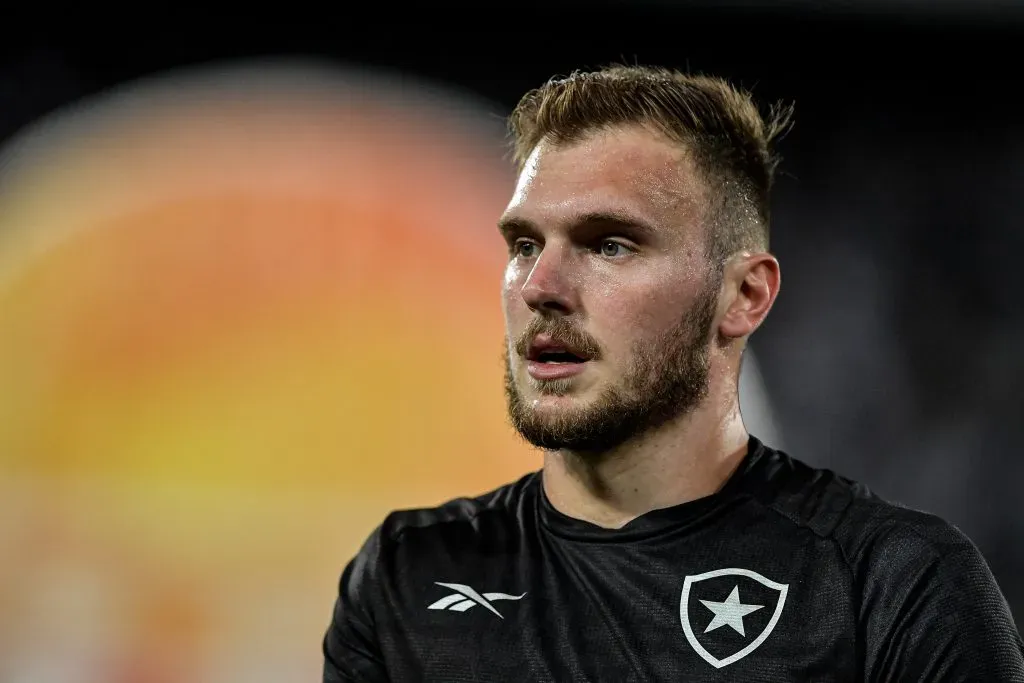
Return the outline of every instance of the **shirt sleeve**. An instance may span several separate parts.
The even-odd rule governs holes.
[[[375,628],[374,619],[371,607],[375,590],[379,584],[381,531],[379,527],[369,538],[358,553],[343,570],[331,620],[323,641],[323,683],[385,683],[389,681]]]
[[[985,681],[991,683],[1024,683],[1024,647],[1006,601],[980,551],[959,531],[950,525],[936,536],[931,533],[923,535],[913,529],[889,529],[873,546],[863,586],[862,622],[865,626],[865,680],[942,683]]]

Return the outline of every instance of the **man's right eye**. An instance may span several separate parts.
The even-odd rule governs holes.
[[[537,255],[537,245],[534,241],[520,239],[513,244],[512,253],[513,257],[531,258]]]

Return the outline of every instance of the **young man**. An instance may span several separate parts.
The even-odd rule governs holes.
[[[433,509],[393,512],[342,573],[338,600],[324,642],[324,681],[775,681],[1024,681],[1024,649],[1003,597],[977,548],[955,528],[936,517],[888,504],[850,480],[810,467],[748,436],[739,409],[737,380],[746,339],[763,323],[780,288],[779,262],[768,252],[769,198],[775,164],[771,146],[788,124],[789,110],[779,109],[764,120],[749,97],[720,80],[649,68],[617,67],[552,81],[524,96],[510,118],[519,172],[517,187],[498,226],[510,253],[502,287],[507,334],[506,388],[511,421],[522,437],[545,451],[542,470],[479,498],[457,500]]]

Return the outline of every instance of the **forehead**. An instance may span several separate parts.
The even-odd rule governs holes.
[[[647,129],[637,126],[596,131],[570,143],[554,143],[546,139],[535,148],[524,165],[505,215],[541,224],[555,224],[570,220],[575,215],[598,213],[628,214],[648,224],[665,227],[694,223],[699,219],[705,191],[689,155],[681,145]]]

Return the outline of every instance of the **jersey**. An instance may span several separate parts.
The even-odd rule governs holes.
[[[941,518],[886,502],[861,485],[827,470],[813,468],[752,438],[743,462],[717,494],[650,512],[617,529],[606,529],[559,513],[544,496],[542,470],[480,497],[454,500],[434,508],[392,512],[341,573],[340,590],[323,644],[324,682],[615,681],[766,681],[1024,682],[1024,648],[1006,601],[980,552],[965,535]]]

